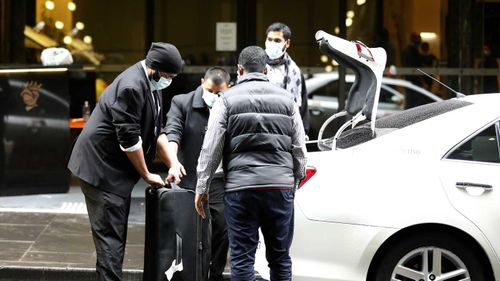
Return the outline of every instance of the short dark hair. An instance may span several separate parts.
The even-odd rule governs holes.
[[[240,65],[244,68],[246,72],[258,72],[262,73],[266,67],[266,63],[267,55],[261,47],[257,46],[251,46],[244,48],[241,52],[239,56],[238,63]]]
[[[211,80],[217,85],[230,82],[230,76],[228,72],[224,69],[220,67],[210,67],[205,73],[204,79],[206,80],[210,79]]]
[[[267,36],[269,32],[274,31],[278,32],[282,32],[283,34],[284,39],[287,40],[291,38],[291,31],[289,27],[285,24],[280,22],[274,22],[276,23],[272,23],[267,29],[266,32],[266,36]]]
[[[421,37],[419,33],[413,32],[410,35],[410,42],[413,43],[421,43]]]

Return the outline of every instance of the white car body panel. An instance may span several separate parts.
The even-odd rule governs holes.
[[[485,182],[490,184],[497,189],[500,187],[500,165],[481,163],[470,163],[464,165],[463,161],[455,161],[450,160],[443,161],[441,169],[443,171],[442,182],[452,205],[462,214],[473,222],[482,232],[488,239],[490,244],[495,250],[496,258],[496,262],[500,263],[499,255],[500,251],[500,225],[499,221],[500,213],[500,194],[497,190],[487,191],[480,195],[474,195],[474,191],[469,192],[456,187],[456,182],[462,182],[481,183]],[[485,211],[491,214],[492,215],[485,215]]]
[[[500,94],[468,96],[460,99],[470,100],[473,104],[436,116],[347,149],[308,153],[308,165],[318,168],[316,173],[295,195],[295,233],[291,251],[293,266],[293,280],[324,281],[366,280],[370,263],[380,246],[395,233],[410,226],[432,223],[450,226],[465,232],[478,242],[490,261],[496,281],[500,279],[500,194],[500,164],[473,162],[443,159],[447,152],[482,129],[500,119]],[[493,190],[474,196],[455,186],[457,182],[485,183],[493,186]],[[256,269],[263,277],[269,276],[264,253],[264,246],[258,249]]]

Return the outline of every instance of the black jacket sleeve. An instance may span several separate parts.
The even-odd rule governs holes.
[[[165,128],[162,132],[167,134],[168,140],[175,142],[180,145],[183,135],[184,126],[185,120],[185,113],[183,109],[182,103],[181,96],[175,96],[172,100],[170,109],[167,115],[167,120]]]
[[[127,148],[132,146],[138,143],[141,132],[141,119],[142,109],[145,103],[144,95],[133,88],[123,88],[116,94],[116,99],[109,107],[112,118],[113,125],[114,125],[119,143],[122,147]]]

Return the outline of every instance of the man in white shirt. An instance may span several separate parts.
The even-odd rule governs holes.
[[[307,90],[305,86],[305,80],[300,69],[290,56],[287,51],[291,45],[291,31],[288,26],[279,22],[277,22],[270,25],[266,31],[265,51],[268,57],[267,62],[267,75],[270,82],[288,91],[294,96],[294,100],[299,107],[299,110],[306,135],[308,133],[310,125],[310,118],[308,108],[308,103]]]

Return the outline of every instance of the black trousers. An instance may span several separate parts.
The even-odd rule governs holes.
[[[224,206],[223,197],[219,198],[209,198],[209,208],[211,217],[212,229],[212,235],[211,260],[209,281],[222,281],[224,280],[222,275],[226,264],[229,245],[226,222],[224,214]],[[211,183],[211,189],[216,188],[220,188],[224,189],[224,181],[216,177]]]
[[[85,196],[88,214],[97,256],[96,266],[97,280],[122,280],[122,270],[127,234],[128,218],[130,210],[131,197],[125,198],[119,196],[99,189],[80,179],[81,188]]]

